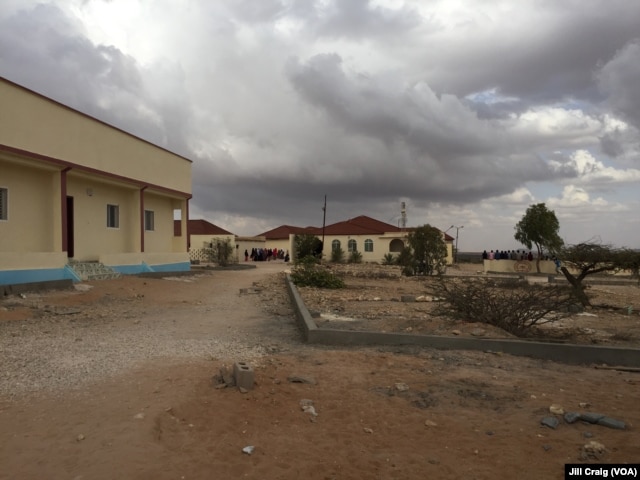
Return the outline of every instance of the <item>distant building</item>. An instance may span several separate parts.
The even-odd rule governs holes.
[[[0,219],[0,284],[4,285],[64,279],[79,280],[73,266],[75,262],[99,262],[120,273],[189,270],[190,264],[187,249],[186,221],[179,221],[180,236],[175,234],[174,218],[188,219],[188,203],[191,196],[191,161],[0,77]]]
[[[382,263],[386,254],[398,255],[407,244],[407,238],[411,230],[410,228],[403,228],[383,222],[367,216],[363,215],[357,217],[325,226],[324,231],[323,258],[330,259],[332,251],[339,248],[343,250],[347,260],[352,250],[362,253],[362,262],[373,262]],[[263,233],[266,238],[267,246],[273,245],[294,252],[293,239],[296,234],[312,234],[321,239],[323,235],[323,229],[319,227],[295,227],[284,225]],[[447,263],[451,264],[453,260],[453,242],[454,238],[443,232],[443,238],[447,247]]]

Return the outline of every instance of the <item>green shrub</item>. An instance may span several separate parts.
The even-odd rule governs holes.
[[[332,250],[331,255],[331,261],[334,263],[343,263],[344,261],[344,250],[341,250],[343,249],[339,247],[337,248]]]
[[[397,259],[393,254],[389,252],[384,255],[383,260],[383,265],[396,265],[397,263]]]
[[[313,257],[307,257],[295,266],[291,274],[291,278],[295,285],[300,286],[307,286],[320,288],[339,289],[345,287],[344,281],[326,268],[318,265]]]
[[[355,250],[351,252],[349,256],[348,263],[362,263],[362,253],[356,250]]]

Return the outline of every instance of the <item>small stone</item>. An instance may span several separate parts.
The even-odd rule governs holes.
[[[79,434],[78,436],[77,434],[76,440],[77,442],[81,442],[82,441],[86,438],[85,437],[83,434]]]
[[[572,424],[579,420],[581,416],[581,414],[577,412],[566,412],[563,417],[566,423]]]
[[[140,420],[145,418],[145,414],[143,413],[139,413],[133,416],[134,419]]]
[[[433,427],[437,426],[437,423],[431,420],[425,420],[424,424],[428,427]]]
[[[539,422],[543,425],[553,429],[556,429],[559,424],[558,418],[554,417],[545,417]]]
[[[608,417],[605,417],[598,420],[596,424],[610,428],[618,429],[622,430],[626,429],[626,425],[625,422]]]
[[[579,404],[580,408],[589,408],[591,406],[590,403],[586,402],[580,402]]]
[[[592,424],[598,423],[598,421],[605,417],[605,415],[596,413],[586,412],[580,414],[580,419],[589,423],[594,423]]]
[[[583,453],[588,457],[593,457],[598,458],[606,452],[606,447],[602,443],[592,440],[583,446],[582,449]]]
[[[559,415],[563,415],[564,414],[564,410],[562,406],[557,404],[552,404],[549,408],[550,413]]]
[[[296,375],[292,375],[287,378],[287,380],[291,383],[298,383],[311,384],[316,385],[316,379],[310,376]]]
[[[242,449],[242,452],[248,455],[250,455],[254,452],[255,448],[254,446],[247,446]]]
[[[409,386],[405,383],[396,383],[395,385],[395,389],[398,391],[402,392],[407,391],[409,390]]]
[[[481,328],[476,328],[472,330],[471,330],[470,334],[473,336],[483,336],[486,334],[486,330],[485,330]]]
[[[454,335],[460,335],[461,333],[461,331],[456,329],[455,331],[454,329],[451,333]]]
[[[374,431],[370,428],[366,427],[363,429],[365,433],[367,433],[372,434],[373,432]]]
[[[546,444],[541,447],[545,450],[543,451],[548,451],[552,449],[551,445]]]
[[[243,387],[240,387],[238,388],[241,394],[242,392],[243,394],[248,393],[248,390],[247,389]]]

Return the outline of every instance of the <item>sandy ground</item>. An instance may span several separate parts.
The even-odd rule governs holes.
[[[355,479],[494,478],[564,479],[564,463],[640,462],[639,373],[564,365],[546,361],[475,352],[373,348],[351,349],[322,348],[301,344],[282,281],[283,263],[266,263],[245,271],[215,271],[188,281],[132,278],[90,283],[93,288],[85,292],[54,292],[3,301],[0,317],[1,375],[11,378],[32,368],[27,359],[16,359],[13,349],[45,336],[53,345],[77,336],[80,327],[87,337],[97,328],[102,341],[92,347],[99,359],[102,349],[113,348],[120,331],[128,334],[125,352],[137,353],[114,369],[94,370],[89,349],[75,362],[66,362],[71,377],[86,365],[88,373],[83,381],[70,385],[46,378],[47,368],[59,370],[61,358],[74,358],[73,351],[60,352],[51,346],[42,365],[31,374],[44,377],[25,389],[3,389],[0,399],[0,479]],[[255,373],[255,387],[244,394],[235,388],[217,388],[211,378],[236,361],[248,361]],[[625,422],[625,431],[579,421],[569,425],[548,410],[552,404],[575,412],[597,412]],[[158,357],[142,348],[152,336],[154,349],[179,337],[188,356],[172,347]],[[211,347],[210,355],[194,348],[213,338],[226,348]],[[556,430],[540,425],[541,419],[553,415],[561,421]],[[301,401],[311,401],[317,415],[302,410]],[[303,377],[312,383],[290,382],[292,377]],[[255,447],[251,455],[242,451],[247,446]],[[156,327],[168,334],[157,338]]]

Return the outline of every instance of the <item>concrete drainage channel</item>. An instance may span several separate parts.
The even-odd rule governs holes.
[[[387,333],[364,331],[349,331],[321,328],[317,326],[289,275],[286,275],[287,288],[295,310],[298,322],[306,341],[313,344],[361,346],[383,345],[392,346],[417,346],[448,350],[475,350],[506,353],[506,354],[550,360],[570,364],[604,364],[614,366],[640,368],[640,349],[613,347],[521,341],[509,339],[490,339],[468,338],[397,333]]]

